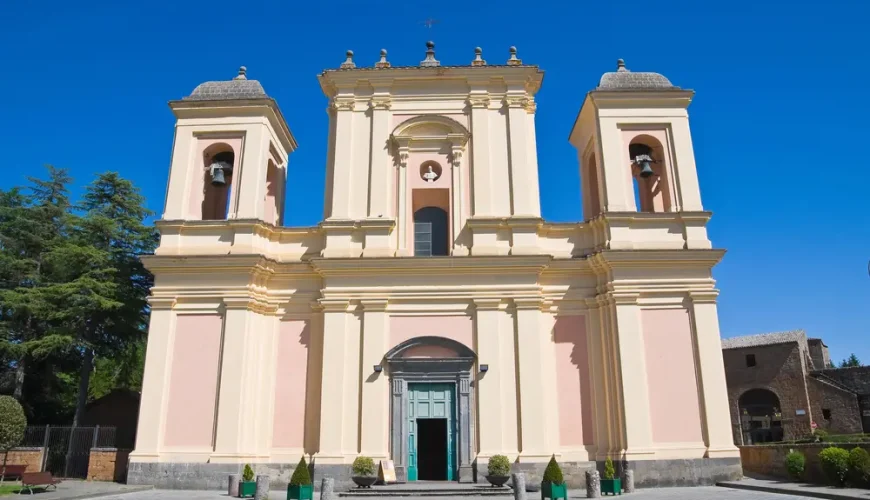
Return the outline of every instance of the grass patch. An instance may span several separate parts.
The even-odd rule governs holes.
[[[21,485],[12,483],[13,484],[4,484],[0,485],[0,495],[17,494],[21,488]]]

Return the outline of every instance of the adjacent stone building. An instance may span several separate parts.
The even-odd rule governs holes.
[[[821,339],[808,339],[803,330],[726,338],[722,343],[734,439],[737,445],[797,439],[811,435],[814,427],[834,433],[852,433],[869,432],[867,418],[862,419],[862,405],[865,411],[870,391],[870,372],[865,368],[833,369],[827,347]]]
[[[283,226],[285,182],[297,182],[288,164],[296,143],[287,122],[306,123],[294,107],[281,108],[243,68],[235,79],[205,83],[170,106],[177,120],[159,248],[143,261],[155,276],[136,448],[131,455],[129,481],[166,487],[225,488],[227,477],[247,463],[284,485],[301,455],[313,460],[315,478],[327,475],[346,485],[356,456],[392,461],[399,480],[481,480],[490,456],[504,454],[535,481],[554,454],[562,463],[570,484],[580,486],[585,471],[609,457],[634,469],[638,485],[695,484],[740,476],[739,454],[730,433],[713,269],[725,252],[712,246],[705,227],[711,216],[702,205],[687,111],[694,94],[656,73],[630,72],[621,60],[586,96],[568,138],[578,153],[584,221],[552,223],[541,218],[536,135],[536,96],[543,82],[542,69],[521,60],[514,48],[488,63],[478,49],[459,65],[441,65],[430,42],[422,62],[395,66],[385,56],[369,67],[357,66],[351,52],[340,66],[318,75],[329,117],[324,220],[314,227]]]

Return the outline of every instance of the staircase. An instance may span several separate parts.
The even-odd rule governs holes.
[[[417,482],[377,486],[369,488],[352,488],[347,491],[337,493],[339,497],[354,497],[358,498],[367,497],[464,497],[470,496],[481,497],[512,497],[513,491],[509,486],[494,487],[486,483],[460,483],[444,481],[415,481]]]

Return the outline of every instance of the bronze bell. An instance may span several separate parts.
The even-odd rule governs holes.
[[[227,184],[226,179],[226,175],[232,172],[232,166],[233,158],[232,153],[226,152],[215,155],[209,168],[209,172],[211,176],[211,184],[214,186],[224,186]]]
[[[642,178],[647,178],[656,174],[655,173],[650,164],[658,162],[651,157],[652,149],[644,144],[631,144],[629,147],[629,153],[633,163],[637,164],[640,168],[639,176]]]
[[[647,178],[655,174],[650,164],[652,160],[648,155],[642,155],[635,158],[635,162],[638,163],[641,169],[639,175],[639,176],[643,178]]]

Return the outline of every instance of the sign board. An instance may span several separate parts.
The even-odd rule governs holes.
[[[381,460],[379,466],[379,471],[378,475],[381,482],[385,484],[396,483],[396,477],[394,465],[393,460]]]
[[[795,414],[799,416],[803,416],[806,415],[806,410],[801,409],[797,409],[795,413]]]
[[[811,424],[811,428],[813,429],[817,429],[817,424],[813,421]]]

